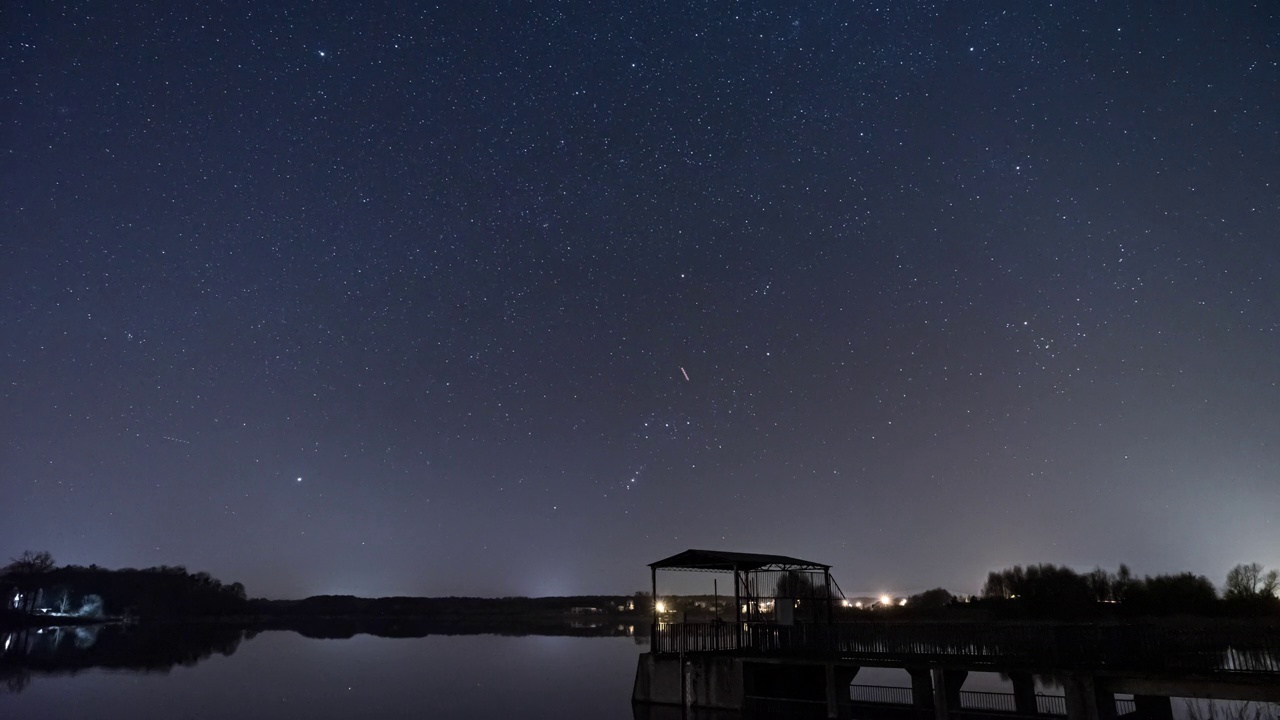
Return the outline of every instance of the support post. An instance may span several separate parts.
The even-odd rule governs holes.
[[[838,665],[835,669],[835,675],[837,691],[837,703],[840,718],[851,718],[853,714],[852,707],[852,700],[850,694],[851,685],[861,670],[861,666]]]
[[[656,567],[651,567],[651,599],[652,611],[651,634],[651,652],[657,652],[658,622],[656,575]]]
[[[824,568],[824,582],[826,593],[827,615],[829,624],[835,624],[833,599],[831,591],[831,581],[830,568]]]
[[[953,670],[934,668],[932,672],[935,720],[948,720],[952,712],[960,709],[960,690],[968,672],[964,670]]]
[[[741,649],[743,645],[742,634],[742,625],[740,595],[739,578],[739,571],[736,564],[733,569],[734,585],[735,634],[737,644],[737,649]]]
[[[1069,720],[1116,720],[1116,711],[1114,695],[1097,677],[1076,674],[1065,677],[1063,682]]]
[[[826,663],[825,668],[826,701],[827,709],[827,718],[830,720],[837,720],[839,717],[839,708],[835,667],[833,663]]]
[[[931,669],[931,676],[933,695],[932,704],[933,704],[935,720],[949,720],[949,708],[946,695],[946,685],[944,671],[940,669]]]
[[[911,679],[912,701],[914,717],[923,720],[932,717],[934,705],[933,688],[931,673],[928,668],[906,668]]]
[[[860,670],[859,666],[846,666],[833,663],[825,663],[825,672],[827,716],[830,720],[852,717],[850,692],[850,685]]]
[[[1135,712],[1138,720],[1174,720],[1171,697],[1155,695],[1142,695],[1134,694]]]
[[[1038,708],[1035,690],[1034,676],[1030,673],[1020,672],[1008,674],[1013,686],[1016,712],[1021,715],[1038,715]]]

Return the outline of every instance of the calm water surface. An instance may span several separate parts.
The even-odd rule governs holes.
[[[412,638],[388,638],[362,634],[346,639],[314,639],[289,631],[267,631],[241,640],[242,632],[233,627],[171,627],[138,631],[119,628],[67,629],[56,635],[5,636],[0,658],[0,718],[133,720],[187,718],[379,718],[587,718],[605,720],[661,720],[679,717],[678,709],[658,708],[635,715],[630,701],[638,654],[649,648],[627,637],[440,635]],[[1280,707],[1174,700],[1176,720],[1214,718],[1273,720],[1280,716]],[[856,684],[907,687],[911,683],[906,671],[866,667],[856,677]],[[1013,688],[1006,678],[990,673],[970,673],[964,690],[1009,693]],[[103,669],[103,665],[166,668],[153,671]],[[1039,691],[1060,696],[1061,688],[1040,684]],[[730,715],[698,715],[722,720]]]
[[[631,638],[515,637],[480,635],[393,639],[363,635],[341,640],[315,640],[290,632],[265,632],[243,642],[231,656],[216,654],[191,666],[178,666],[164,674],[87,669],[70,676],[35,674],[20,693],[0,693],[0,717],[125,719],[172,718],[571,718],[632,719],[630,698],[639,648]]]

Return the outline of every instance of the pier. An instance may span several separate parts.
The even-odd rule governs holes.
[[[1014,687],[1006,707],[989,709],[988,716],[1049,717],[1064,715],[1072,720],[1115,720],[1121,717],[1167,720],[1172,717],[1171,697],[1280,702],[1280,631],[1273,627],[1225,626],[1198,630],[1165,624],[1112,623],[1100,624],[1042,623],[836,622],[829,566],[782,556],[692,550],[652,564],[655,605],[650,651],[640,657],[632,698],[635,703],[738,712],[776,702],[814,705],[826,718],[850,718],[870,704],[907,710],[910,717],[946,720],[967,711],[964,681],[971,671],[1006,674]],[[733,622],[666,622],[656,609],[658,569],[732,573],[735,598]],[[865,689],[856,703],[850,687],[863,667],[901,668],[911,677],[911,686],[871,697]],[[1064,688],[1060,706],[1036,696],[1035,677],[1052,677]],[[1133,702],[1117,706],[1116,694],[1133,695]]]

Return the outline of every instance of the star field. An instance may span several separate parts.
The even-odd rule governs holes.
[[[832,563],[843,588],[976,591],[987,570],[1016,563],[1129,564],[1139,573],[1191,570],[1219,581],[1235,562],[1280,563],[1280,12],[1267,2],[1129,8],[1107,3],[564,3],[534,1],[490,3],[225,3],[209,6],[19,2],[4,12],[0,131],[0,538],[10,553],[48,548],[59,561],[109,566],[188,565],[265,596],[628,593],[648,582],[643,564],[690,547],[785,553]]]

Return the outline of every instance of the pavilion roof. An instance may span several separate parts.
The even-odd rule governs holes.
[[[650,564],[652,569],[681,570],[721,571],[727,572],[742,571],[808,569],[829,570],[829,565],[781,555],[689,549],[676,555]]]

